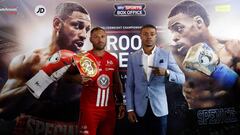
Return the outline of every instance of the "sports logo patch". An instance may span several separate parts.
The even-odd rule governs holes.
[[[57,52],[53,54],[48,60],[49,63],[55,63],[59,61],[60,59],[60,54],[61,53]]]
[[[105,75],[107,74],[103,74],[99,76],[97,80],[97,83],[100,88],[107,88],[108,87],[110,83],[110,79],[109,76]]]
[[[144,16],[146,15],[146,11],[144,10],[145,8],[145,4],[117,4],[113,7],[115,7],[115,10],[114,15],[117,16]]]

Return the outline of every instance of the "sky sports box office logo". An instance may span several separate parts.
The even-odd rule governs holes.
[[[116,4],[115,6],[114,4],[115,10],[114,15],[117,16],[144,16],[146,15],[146,11],[144,10],[145,8],[145,4]]]

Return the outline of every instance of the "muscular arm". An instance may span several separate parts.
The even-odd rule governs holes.
[[[35,100],[32,95],[28,91],[26,86],[19,86],[15,88],[10,86],[11,84],[12,86],[15,85],[17,82],[17,80],[14,80],[12,79],[7,81],[3,89],[3,91],[6,91],[0,93],[0,116],[6,116],[13,113],[17,114],[23,111],[31,105],[34,101]],[[10,89],[4,89],[8,87]]]
[[[219,42],[225,45],[226,51],[231,54],[232,59],[238,59],[235,61],[233,60],[232,62],[234,63],[230,64],[235,66],[233,67],[235,71],[239,73],[240,69],[240,40],[220,40],[218,39]],[[240,77],[238,77],[235,87],[235,89],[240,89]],[[223,49],[222,51],[224,51]]]
[[[125,116],[126,109],[125,111],[125,107],[123,103],[123,89],[119,74],[118,70],[117,72],[114,72],[113,81],[113,89],[115,90],[115,94],[117,99],[117,105],[119,105],[118,112],[118,117],[116,118],[121,119]]]
[[[113,80],[113,89],[115,94],[117,98],[117,102],[119,103],[123,103],[123,89],[119,74],[119,73],[117,70],[115,73],[114,71]]]
[[[220,43],[224,45],[226,50],[234,57],[240,58],[240,40],[227,40],[217,39],[219,43]],[[222,52],[225,50],[223,49],[219,50]]]
[[[33,97],[29,92],[27,89],[27,86],[25,85],[25,81],[26,80],[22,79],[21,68],[22,68],[23,56],[19,56],[19,57],[14,58],[9,67],[9,78],[1,91],[0,96],[0,116],[3,117],[8,117],[8,115],[16,114],[14,115],[16,115],[24,110],[32,104],[35,99]]]
[[[19,82],[17,79],[9,79],[5,84],[0,94],[0,106],[4,106],[4,105],[9,103],[9,100],[13,95],[15,99],[16,96],[19,96],[19,93],[21,96],[21,94],[26,92],[27,87],[25,86],[18,86]]]
[[[224,99],[227,97],[225,96],[229,96],[227,91],[213,85],[214,86],[208,87],[203,87],[206,86],[198,83],[196,85],[187,81],[183,86],[183,94],[188,103],[189,108],[207,108],[216,106],[226,104],[226,102]],[[208,81],[204,82],[207,83],[207,82]]]

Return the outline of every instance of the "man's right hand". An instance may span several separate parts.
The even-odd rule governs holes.
[[[80,81],[80,82],[82,85],[86,85],[87,82],[92,81],[92,78],[88,76],[84,75],[80,75],[80,79],[79,77]]]
[[[131,123],[137,123],[138,121],[136,115],[134,111],[130,111],[129,113],[128,111],[128,118]]]
[[[39,98],[44,90],[52,83],[55,81],[58,81],[66,72],[69,68],[73,62],[73,57],[75,54],[74,52],[67,50],[60,50],[51,56],[47,62],[39,72],[33,76],[30,80],[26,82],[27,87],[28,85],[29,91],[35,96],[33,97]]]

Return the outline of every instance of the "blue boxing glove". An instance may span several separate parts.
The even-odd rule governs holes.
[[[236,82],[238,78],[238,74],[234,71],[224,64],[221,63],[217,65],[215,70],[211,75],[211,77],[215,79],[219,84],[220,85],[223,87],[228,89],[233,87]]]
[[[205,43],[199,43],[189,48],[189,49],[185,58],[183,62],[183,67],[187,70],[196,71],[196,70],[201,72],[211,77],[215,80],[216,80],[218,84],[224,88],[229,89],[233,87],[236,82],[238,78],[238,74],[226,65],[221,63],[220,62],[219,58],[212,48],[211,48]]]

